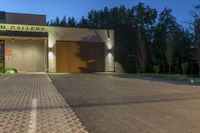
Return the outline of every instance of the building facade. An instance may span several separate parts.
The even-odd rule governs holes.
[[[32,72],[56,72],[61,73],[66,72],[70,73],[91,72],[114,72],[114,30],[94,29],[74,28],[54,27],[50,26],[46,26],[46,15],[23,14],[13,13],[0,12],[0,60],[4,62],[6,67],[11,67],[15,68],[19,71]]]

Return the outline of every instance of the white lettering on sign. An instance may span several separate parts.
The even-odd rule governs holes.
[[[47,32],[44,26],[35,26],[23,25],[19,25],[5,24],[0,24],[0,31],[14,31],[29,32]]]

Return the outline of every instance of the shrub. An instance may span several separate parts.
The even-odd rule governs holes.
[[[182,69],[182,73],[185,74],[186,74],[189,67],[189,63],[187,62],[181,64]]]
[[[0,62],[0,73],[3,73],[4,71],[4,64],[1,60]]]
[[[4,73],[8,74],[12,74],[17,73],[17,69],[13,68],[4,68]]]
[[[17,73],[17,69],[15,68],[6,68],[3,62],[1,60],[0,63],[0,73],[12,74]]]
[[[159,74],[160,72],[160,66],[159,65],[155,65],[154,64],[153,69],[156,74]]]

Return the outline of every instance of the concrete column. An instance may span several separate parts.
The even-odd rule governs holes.
[[[44,42],[44,71],[47,72],[48,72],[48,39],[45,39]]]
[[[114,32],[112,31],[108,31],[109,33],[109,37],[108,35],[106,39],[105,43],[106,41],[105,54],[105,71],[108,72],[114,72]]]

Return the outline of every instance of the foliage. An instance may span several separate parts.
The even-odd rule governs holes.
[[[147,55],[146,51],[144,37],[143,39],[140,31],[138,34],[138,40],[137,44],[138,48],[137,53],[138,51],[138,58],[140,66],[141,71],[144,73],[146,69]]]
[[[156,74],[147,73],[143,74],[134,74],[131,76],[136,77],[142,78],[145,77],[145,78],[148,77],[148,79],[158,80],[170,82],[175,83],[173,82],[179,83],[192,84],[196,85],[200,85],[200,78],[198,77],[192,77],[187,75],[175,74]]]
[[[4,68],[4,73],[8,74],[12,74],[17,73],[17,69],[15,68]]]
[[[195,36],[195,42],[196,52],[195,50],[196,54],[196,57],[197,63],[199,66],[199,76],[200,74],[200,17],[196,18],[195,17],[194,23],[194,27],[195,29],[194,30],[195,34],[194,32]]]
[[[198,64],[198,74],[200,77],[200,5],[196,5],[194,8],[194,12],[193,10],[192,15],[194,19],[191,25],[192,28],[191,28],[193,31],[193,38],[194,36],[193,40],[194,38],[193,42],[194,41],[193,45],[194,53],[194,57],[193,55],[195,62],[196,60],[196,64]]]
[[[0,62],[0,73],[12,74],[17,73],[17,69],[15,68],[9,68],[5,67],[4,63],[1,61]]]
[[[166,52],[166,57],[169,67],[169,74],[171,74],[171,69],[173,60],[174,52],[174,44],[175,46],[174,41],[174,35],[171,33],[169,33],[167,37],[167,41]]]
[[[154,64],[153,69],[156,74],[159,74],[160,72],[160,66],[159,65],[155,65]]]
[[[1,60],[0,62],[0,73],[3,73],[4,71],[4,64]]]
[[[181,64],[182,70],[182,71],[184,75],[187,74],[188,68],[189,67],[189,63],[187,62],[185,62]]]
[[[51,22],[47,22],[47,25],[52,26],[68,27],[76,27],[77,26],[77,22],[74,17],[68,17],[68,20],[66,17],[65,15],[62,19],[61,21],[59,17],[55,17],[57,18],[54,20],[49,21]]]

